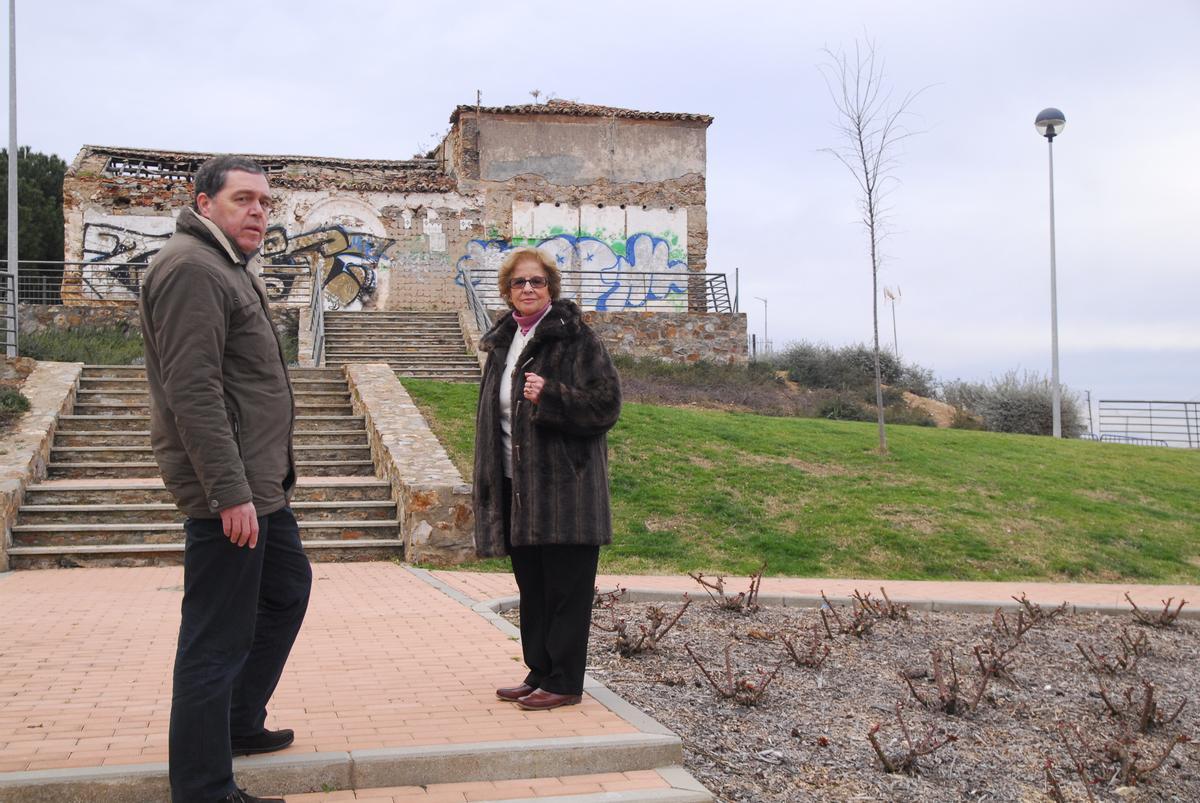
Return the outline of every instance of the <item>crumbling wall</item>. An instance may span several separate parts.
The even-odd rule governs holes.
[[[436,170],[436,163],[425,159],[416,170],[404,164],[351,171],[321,164],[294,164],[268,175],[277,200],[257,266],[274,304],[306,307],[315,291],[321,293],[327,309],[457,309],[464,305],[462,288],[454,283],[457,256],[471,239],[483,236],[477,199],[455,193],[452,181]],[[64,182],[67,258],[86,264],[68,267],[63,284],[63,303],[93,305],[134,303],[138,294],[139,270],[131,264],[148,262],[174,231],[177,213],[191,203],[191,186],[185,174],[161,178],[114,175],[107,168],[111,154],[84,150]]]
[[[461,269],[496,268],[507,249],[518,246],[536,246],[551,253],[563,269],[602,271],[609,292],[600,294],[598,309],[704,310],[704,294],[686,274],[706,271],[707,231],[704,146],[706,122],[687,120],[632,120],[623,118],[478,114],[460,109],[455,125],[438,153],[463,190],[482,194],[485,237],[471,241],[457,263]],[[647,272],[678,275],[678,280],[667,276],[655,286],[638,288],[624,276]]]

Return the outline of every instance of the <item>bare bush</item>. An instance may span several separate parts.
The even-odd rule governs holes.
[[[1173,625],[1183,608],[1187,604],[1186,600],[1181,599],[1177,607],[1172,612],[1171,605],[1175,598],[1171,597],[1161,601],[1164,609],[1156,613],[1148,613],[1140,609],[1132,599],[1127,591],[1125,597],[1132,607],[1132,614],[1140,623],[1156,627],[1169,627]]]
[[[818,668],[823,664],[830,654],[830,649],[828,645],[823,645],[816,625],[814,622],[808,639],[802,644],[795,643],[787,634],[780,634],[779,638],[788,654],[798,667],[809,668]]]
[[[980,657],[981,675],[973,690],[969,691],[963,686],[958,675],[953,654],[949,654],[947,663],[945,654],[939,649],[934,649],[931,653],[933,680],[936,692],[936,699],[921,694],[915,686],[909,674],[901,672],[900,675],[907,685],[912,695],[920,704],[928,709],[941,711],[951,715],[965,715],[977,709],[982,699],[987,686],[994,675],[993,669],[985,666]]]
[[[853,596],[857,603],[861,607],[868,613],[878,619],[896,620],[901,619],[909,620],[909,605],[893,603],[888,596],[885,589],[881,586],[880,590],[883,600],[872,600],[870,591],[863,595],[856,588],[853,592]]]
[[[757,571],[751,575],[749,590],[732,596],[726,593],[724,575],[718,575],[715,580],[708,580],[703,573],[687,573],[691,578],[701,585],[714,603],[721,609],[747,614],[757,612],[760,608],[758,602],[759,588],[767,563],[763,563]]]
[[[723,678],[719,680],[712,675],[692,650],[690,645],[685,645],[685,650],[716,692],[723,698],[731,699],[743,706],[753,706],[760,702],[771,683],[778,674],[783,665],[783,658],[778,662],[773,671],[759,670],[757,676],[744,675],[736,676],[732,661],[732,652],[733,642],[725,647],[724,654],[725,666]]]
[[[617,615],[615,604],[616,597],[606,606],[601,606],[603,610],[607,610],[610,616],[609,624],[601,624],[593,619],[592,626],[600,630],[615,634],[614,650],[624,657],[628,658],[656,648],[678,622],[693,601],[685,595],[685,602],[670,619],[662,606],[650,606],[647,611],[648,623],[637,623],[637,632],[630,632],[630,621]]]
[[[1186,735],[1180,734],[1172,737],[1156,758],[1145,755],[1149,746],[1139,744],[1137,739],[1128,731],[1099,742],[1092,742],[1078,724],[1069,728],[1060,722],[1059,727],[1060,737],[1085,788],[1089,800],[1096,800],[1090,788],[1107,783],[1119,786],[1134,786],[1146,782],[1151,774],[1162,766],[1176,746],[1191,741]]]
[[[834,639],[834,630],[830,624],[830,617],[834,622],[838,633],[852,636],[862,639],[872,631],[875,621],[870,612],[855,601],[849,619],[843,620],[822,590],[820,594],[824,603],[819,611],[824,627],[829,638]]]
[[[911,775],[917,774],[919,770],[917,759],[931,754],[955,741],[957,737],[931,725],[920,741],[914,742],[902,715],[901,705],[898,701],[895,705],[895,713],[905,744],[905,752],[889,756],[876,739],[881,727],[880,723],[874,723],[868,731],[868,738],[885,771],[892,774],[903,773]]]
[[[1059,616],[1067,612],[1069,608],[1068,603],[1065,601],[1055,608],[1046,610],[1041,605],[1030,601],[1023,592],[1020,597],[1011,597],[1022,606],[1023,611],[1028,617],[1031,627],[1050,623]]]
[[[1153,683],[1143,680],[1141,696],[1137,695],[1136,687],[1128,687],[1120,697],[1113,695],[1101,680],[1099,684],[1099,695],[1112,716],[1135,728],[1137,732],[1145,734],[1174,722],[1182,712],[1188,701],[1185,696],[1173,713],[1168,715],[1159,710],[1158,702],[1155,698],[1156,688]]]
[[[1141,657],[1147,653],[1149,649],[1146,633],[1142,633],[1136,638],[1131,637],[1123,627],[1121,633],[1117,638],[1117,644],[1120,654],[1114,653],[1110,655],[1097,649],[1094,645],[1084,645],[1080,642],[1076,642],[1076,647],[1092,670],[1098,674],[1116,675],[1121,672],[1131,672],[1135,670]]]

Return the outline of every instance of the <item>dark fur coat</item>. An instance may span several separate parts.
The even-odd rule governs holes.
[[[583,320],[577,304],[559,298],[542,319],[517,362],[512,387],[513,490],[511,540],[513,546],[563,544],[604,545],[612,542],[606,433],[617,423],[621,402],[618,374],[603,344]],[[504,315],[481,340],[480,348],[488,354],[483,374],[477,416],[474,482],[475,541],[479,557],[506,555],[503,521],[503,447],[498,394],[508,351],[517,327],[512,315]],[[530,371],[546,379],[537,405],[524,400],[524,375]]]

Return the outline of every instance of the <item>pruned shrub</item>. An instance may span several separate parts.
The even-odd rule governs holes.
[[[943,400],[967,412],[979,416],[984,429],[995,432],[1052,435],[1052,383],[1033,372],[1019,373],[1011,370],[1003,376],[984,383],[957,380],[944,384],[942,391]],[[1064,386],[1062,390],[1062,432],[1065,437],[1077,437],[1085,430],[1078,402],[1078,397]]]

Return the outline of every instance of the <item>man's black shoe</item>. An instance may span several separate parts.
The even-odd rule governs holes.
[[[243,756],[273,752],[284,749],[292,744],[294,740],[294,732],[290,729],[283,729],[275,731],[265,730],[254,736],[231,739],[231,750],[232,756]],[[254,800],[252,797],[247,800]]]
[[[251,795],[244,790],[239,788],[233,793],[217,801],[217,803],[285,803],[284,798],[262,798]]]

